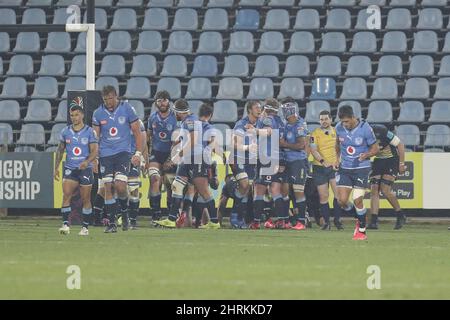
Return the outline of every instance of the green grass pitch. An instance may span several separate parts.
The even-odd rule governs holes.
[[[72,226],[70,235],[59,235],[59,220],[32,219],[0,220],[0,299],[450,299],[450,233],[445,225],[407,225],[400,231],[392,231],[392,223],[381,225],[381,230],[368,232],[369,241],[352,241],[353,223],[346,222],[346,231],[322,232],[317,227],[304,231],[261,230],[257,231],[223,229],[219,230],[205,230],[183,229],[171,230],[146,227],[133,231],[104,234],[102,228],[91,227],[89,237],[78,237],[79,226]],[[67,268],[71,265],[79,265],[81,273],[81,289],[67,290]],[[367,268],[371,265],[379,265],[381,289],[367,289]]]

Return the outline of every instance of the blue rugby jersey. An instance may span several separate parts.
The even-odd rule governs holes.
[[[65,143],[66,152],[66,156],[65,167],[71,169],[78,169],[81,163],[87,159],[90,153],[90,149],[89,145],[93,143],[99,143],[94,130],[90,127],[86,125],[79,131],[75,131],[71,124],[62,129],[60,136],[60,142]],[[88,167],[92,167],[92,163],[89,163]]]

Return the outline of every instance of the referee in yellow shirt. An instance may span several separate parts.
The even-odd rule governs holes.
[[[314,158],[313,165],[313,177],[318,190],[320,201],[320,212],[325,221],[322,230],[330,230],[330,210],[328,201],[329,199],[329,184],[334,194],[333,206],[334,216],[334,224],[338,230],[344,229],[340,219],[340,215],[341,209],[338,204],[336,197],[337,193],[335,174],[338,169],[339,165],[337,158],[335,146],[336,142],[336,134],[335,130],[331,125],[332,119],[329,111],[324,110],[320,112],[319,118],[320,126],[313,131],[310,136],[310,149]]]

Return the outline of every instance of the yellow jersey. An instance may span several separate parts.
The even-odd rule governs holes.
[[[335,163],[337,159],[335,146],[336,144],[336,133],[335,129],[331,126],[325,130],[320,127],[316,128],[310,135],[310,146],[315,147],[324,160],[329,163]],[[317,165],[322,166],[322,164],[314,158],[313,165]]]

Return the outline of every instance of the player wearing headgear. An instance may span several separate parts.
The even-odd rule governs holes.
[[[305,122],[296,112],[295,104],[289,102],[282,105],[281,109],[284,119],[287,121],[284,128],[284,132],[283,136],[280,140],[280,146],[283,150],[284,158],[286,162],[286,175],[287,180],[283,184],[283,196],[288,197],[287,204],[284,215],[288,214],[285,218],[285,223],[288,223],[289,209],[289,187],[291,183],[294,193],[295,201],[294,205],[296,222],[291,229],[300,230],[305,229],[306,200],[304,191],[306,176],[308,169],[306,161],[307,157],[307,138],[308,133]]]
[[[216,209],[214,200],[209,189],[208,172],[208,154],[210,151],[207,147],[211,141],[203,138],[202,129],[204,124],[194,115],[190,111],[187,101],[183,99],[178,99],[174,104],[173,110],[174,110],[178,120],[181,121],[180,137],[174,151],[181,158],[177,167],[176,176],[172,185],[172,201],[168,218],[163,220],[157,221],[157,224],[164,227],[172,228],[176,228],[176,221],[183,198],[185,188],[189,181],[194,185],[197,191],[204,201],[204,205],[207,209],[210,216],[210,221],[203,228],[219,229],[220,225],[218,222]],[[205,149],[205,157],[203,156]],[[182,151],[176,151],[177,149]]]
[[[152,219],[154,223],[161,218],[161,186],[163,182],[164,173],[174,173],[176,167],[171,160],[170,156],[170,152],[172,145],[172,135],[177,126],[177,121],[175,113],[170,108],[170,96],[168,92],[164,90],[156,92],[155,103],[157,110],[150,115],[148,119],[147,134],[148,148],[150,155],[148,166],[148,175],[150,180],[149,197],[150,203],[152,210]]]
[[[371,222],[368,226],[368,229],[378,229],[377,223],[379,207],[379,193],[382,192],[394,209],[396,214],[396,222],[394,229],[401,229],[406,220],[405,216],[402,212],[397,197],[391,190],[396,178],[399,173],[404,173],[406,169],[405,164],[405,150],[404,145],[397,136],[383,125],[372,125],[373,130],[380,147],[380,151],[376,155],[372,165],[372,171],[370,175],[371,191]]]
[[[331,186],[334,196],[333,204],[334,222],[335,226],[339,230],[343,229],[343,225],[340,221],[340,213],[341,209],[338,204],[337,195],[336,179],[335,178],[338,167],[336,151],[336,131],[331,125],[332,119],[329,111],[323,109],[319,115],[320,126],[313,131],[310,138],[310,149],[314,158],[313,165],[313,177],[319,193],[320,201],[320,212],[325,222],[321,230],[330,230],[329,186]]]
[[[250,133],[255,133],[258,137],[259,156],[254,191],[255,195],[254,200],[254,219],[249,229],[259,229],[262,215],[264,210],[264,196],[269,185],[270,191],[274,204],[275,211],[279,216],[280,221],[279,228],[285,228],[284,222],[285,216],[285,205],[281,193],[281,184],[283,181],[283,175],[284,167],[282,162],[282,156],[279,147],[279,140],[282,136],[284,129],[284,123],[278,115],[279,109],[279,103],[276,99],[270,98],[264,101],[263,113],[256,123],[256,129],[249,130]]]
[[[338,114],[340,121],[336,126],[336,151],[340,165],[338,173],[336,177],[339,205],[347,211],[356,212],[358,220],[353,237],[354,240],[366,240],[366,208],[364,207],[363,200],[368,184],[368,178],[371,168],[370,158],[379,152],[379,146],[376,140],[375,134],[370,126],[366,121],[357,119],[354,114],[352,107],[348,105],[344,105],[339,109]],[[353,190],[353,204],[349,202],[349,197]]]
[[[123,223],[122,228],[124,231],[128,229],[128,198],[127,177],[130,166],[130,159],[135,166],[139,166],[141,162],[143,146],[141,133],[137,115],[133,107],[127,102],[118,100],[116,89],[112,86],[104,86],[102,93],[104,103],[97,108],[93,115],[93,127],[99,137],[99,151],[100,169],[105,189],[105,202],[104,209],[109,218],[109,224],[105,230],[105,233],[113,233],[117,232],[116,217],[118,210],[116,200],[114,199],[113,186],[114,183],[114,192],[117,193]],[[135,138],[136,148],[136,152],[131,156],[131,139]]]
[[[93,180],[92,163],[96,158],[98,150],[98,141],[97,136],[92,128],[84,124],[84,110],[82,105],[72,105],[69,110],[72,124],[64,128],[61,132],[60,137],[60,142],[56,154],[54,177],[59,182],[59,168],[64,152],[66,152],[66,159],[63,171],[63,201],[61,210],[63,221],[63,225],[59,230],[61,234],[70,234],[69,217],[71,210],[70,202],[75,191],[80,185],[80,193],[83,204],[82,215],[82,228],[78,235],[89,235],[88,228],[92,211],[91,198],[91,193]]]
[[[256,123],[261,114],[262,110],[260,102],[253,100],[247,102],[246,107],[247,115],[237,122],[233,130],[233,151],[230,155],[230,166],[235,178],[238,183],[238,187],[235,191],[233,206],[235,208],[237,216],[232,218],[232,225],[240,228],[240,225],[244,225],[242,222],[246,215],[251,184],[255,178],[257,157],[257,138],[255,134],[249,134],[247,130],[256,126]]]
[[[139,211],[140,204],[140,200],[139,189],[141,186],[140,173],[141,175],[141,168],[145,170],[145,159],[148,159],[148,155],[146,139],[146,130],[142,120],[139,119],[138,122],[139,122],[141,137],[144,147],[144,151],[139,166],[135,166],[134,164],[131,164],[128,176],[129,207],[130,230],[137,230],[137,219]],[[131,153],[134,154],[136,150],[136,146],[135,139],[131,139]]]

